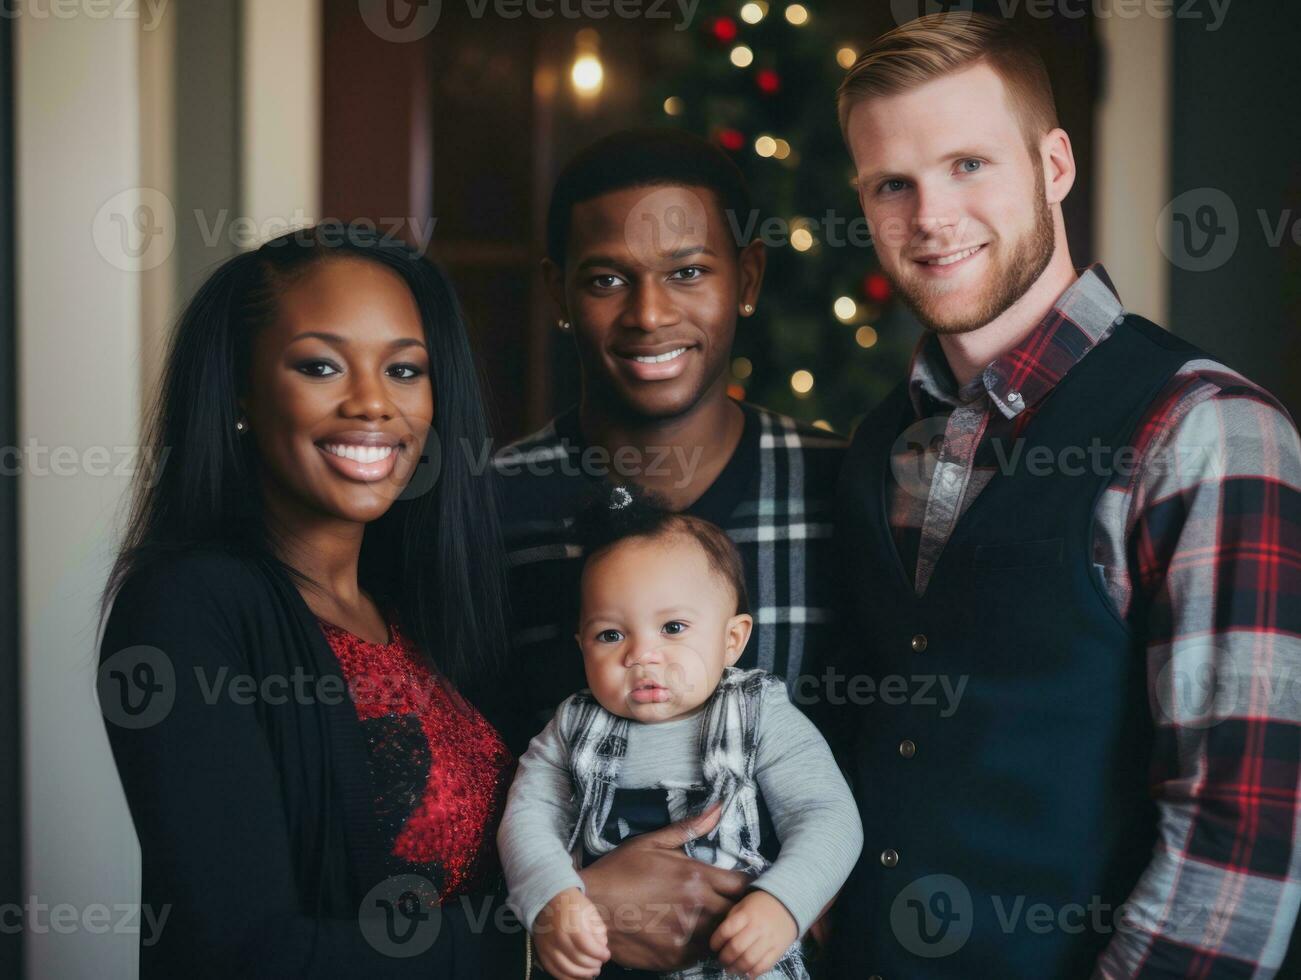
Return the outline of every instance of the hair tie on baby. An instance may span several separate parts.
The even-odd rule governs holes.
[[[625,486],[617,486],[612,489],[609,504],[610,510],[620,510],[630,505],[633,501],[633,497],[630,491]]]

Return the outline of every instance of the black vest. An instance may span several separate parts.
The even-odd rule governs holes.
[[[915,420],[905,385],[897,389],[857,429],[838,491],[837,537],[846,553],[856,644],[842,664],[853,768],[865,835],[864,853],[838,901],[832,945],[833,977],[1070,980],[1087,977],[1113,932],[1113,912],[1125,901],[1150,858],[1157,835],[1157,813],[1146,784],[1153,740],[1143,641],[1139,608],[1120,620],[1091,553],[1095,507],[1116,466],[1135,467],[1134,452],[1109,452],[1130,445],[1139,419],[1178,368],[1201,353],[1141,318],[1128,315],[1111,336],[1083,357],[1049,393],[1017,444],[1003,445],[1001,468],[960,519],[921,598],[903,569],[889,528],[885,490],[892,443]]]

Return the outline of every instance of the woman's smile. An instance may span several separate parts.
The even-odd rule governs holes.
[[[338,474],[351,481],[368,483],[383,480],[391,475],[395,467],[403,445],[401,440],[381,433],[355,432],[339,434],[317,441],[315,445],[327,462]]]

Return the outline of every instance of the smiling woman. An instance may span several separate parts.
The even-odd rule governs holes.
[[[434,409],[430,377],[430,354],[415,297],[396,270],[348,254],[284,273],[275,305],[276,316],[251,338],[248,391],[238,399],[249,438],[255,441],[260,458],[282,486],[298,486],[303,496],[358,525],[382,516],[411,479],[430,431]],[[280,515],[282,521],[296,520],[290,515]],[[267,503],[279,510],[274,496]]]
[[[503,568],[492,494],[461,451],[438,460],[438,444],[482,445],[488,434],[458,301],[443,274],[400,243],[351,233],[339,238],[319,228],[291,233],[228,261],[203,285],[177,325],[149,441],[172,449],[160,478],[139,483],[127,536],[104,597],[113,603],[101,646],[100,701],[142,851],[142,903],[169,910],[168,928],[141,945],[141,976],[500,977],[523,965],[522,937],[500,935],[498,866],[493,842],[513,759],[485,714],[505,642]]]

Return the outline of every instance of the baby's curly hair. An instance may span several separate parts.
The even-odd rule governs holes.
[[[702,548],[712,569],[730,585],[736,596],[736,614],[748,614],[750,610],[742,560],[733,542],[720,527],[701,518],[672,511],[661,497],[634,484],[606,485],[577,517],[575,527],[585,561],[629,538],[655,539],[680,534],[690,537]]]

